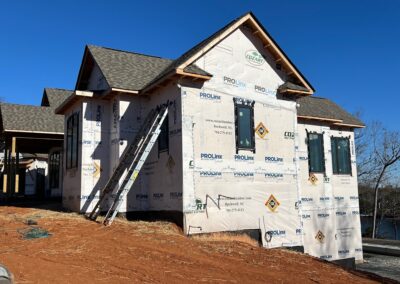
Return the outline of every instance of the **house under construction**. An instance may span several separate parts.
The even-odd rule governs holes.
[[[90,214],[94,210],[140,216],[169,216],[181,223],[186,235],[225,231],[260,231],[265,248],[301,246],[306,253],[328,260],[352,259],[363,260],[358,198],[354,130],[365,125],[330,100],[314,96],[315,89],[273,39],[251,12],[233,21],[174,60],[90,45],[86,47],[74,92],[56,109],[56,113],[64,115],[63,186],[63,205],[70,210]],[[107,199],[101,192],[110,191]]]

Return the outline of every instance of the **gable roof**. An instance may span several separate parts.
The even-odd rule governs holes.
[[[40,106],[24,105],[1,103],[0,106],[0,112],[2,125],[1,126],[3,131],[10,132],[44,133],[63,134],[64,132],[64,116],[54,114],[54,108]]]
[[[189,76],[196,75],[200,78],[208,80],[213,76],[194,64],[195,60],[205,53],[225,38],[242,25],[249,25],[261,39],[265,42],[265,46],[283,65],[287,70],[289,75],[295,78],[295,84],[302,85],[303,89],[299,93],[308,95],[313,93],[314,89],[267,32],[252,13],[248,12],[242,16],[232,21],[212,35],[190,49],[178,58],[174,60],[153,56],[107,48],[90,45],[86,46],[84,55],[76,86],[76,90],[86,90],[84,82],[89,76],[90,71],[93,66],[92,60],[98,65],[110,88],[130,91],[135,92],[145,92],[158,82],[162,81],[172,74],[177,74]]]
[[[91,56],[100,69],[110,88],[135,91],[141,90],[151,82],[171,64],[174,60],[153,56],[103,47],[91,45],[86,46],[84,57]],[[210,75],[196,66],[193,66],[187,69],[193,73],[201,75]],[[76,89],[79,89],[79,82],[81,74],[86,71],[81,68],[80,75],[79,75]]]
[[[124,51],[90,45],[86,47],[90,53],[102,72],[110,88],[117,88],[131,90],[140,90],[143,88],[170,64],[173,60]]]
[[[297,114],[299,118],[323,121],[327,121],[339,126],[358,127],[365,127],[365,124],[357,118],[352,115],[331,100],[324,98],[311,96],[309,97],[302,97],[297,100],[297,102],[299,105],[297,110],[298,112]]]
[[[185,70],[189,66],[197,59],[225,38],[240,26],[244,24],[250,25],[265,43],[264,47],[267,48],[274,53],[276,57],[284,63],[289,72],[298,79],[300,83],[304,85],[310,95],[315,91],[315,90],[304,76],[297,68],[288,57],[271,36],[265,29],[251,11],[232,21],[224,27],[189,50],[176,60],[174,62],[169,68],[181,69]],[[164,73],[168,73],[165,70]]]
[[[45,88],[43,94],[41,105],[42,106],[50,107],[53,109],[55,109],[65,101],[73,92],[72,90],[61,89],[55,88]]]

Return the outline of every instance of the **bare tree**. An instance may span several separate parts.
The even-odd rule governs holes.
[[[383,127],[381,123],[375,123],[371,126],[370,135],[370,152],[369,156],[371,157],[371,164],[366,168],[369,168],[369,178],[373,185],[374,191],[374,204],[373,225],[372,238],[376,238],[376,222],[378,206],[378,199],[379,189],[383,182],[386,182],[391,176],[391,174],[395,168],[394,166],[400,159],[400,133],[387,130]]]

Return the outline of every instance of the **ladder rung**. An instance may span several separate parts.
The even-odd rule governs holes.
[[[107,201],[109,196],[113,199],[112,203],[104,221],[104,224],[111,224],[118,211],[123,199],[132,187],[153,146],[160,133],[161,126],[168,112],[168,107],[164,105],[161,109],[156,111],[152,110],[146,118],[141,128],[133,141],[126,149],[119,164],[104,188],[101,196],[90,216],[95,220],[101,210],[102,204]],[[128,170],[120,187],[119,182],[127,169]],[[115,187],[119,186],[116,193],[112,193]]]

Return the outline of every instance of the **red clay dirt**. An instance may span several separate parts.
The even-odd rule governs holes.
[[[263,249],[253,244],[224,238],[189,238],[183,235],[180,229],[171,223],[163,222],[130,222],[119,218],[111,226],[107,227],[85,219],[81,216],[73,213],[64,213],[39,209],[10,207],[0,207],[0,263],[4,264],[14,275],[16,283],[161,283],[222,282],[243,283],[377,283],[362,274],[354,274],[339,267],[302,254],[280,249]],[[24,240],[19,232],[30,227],[26,223],[28,219],[36,221],[38,226],[49,231],[52,235],[47,238]]]

